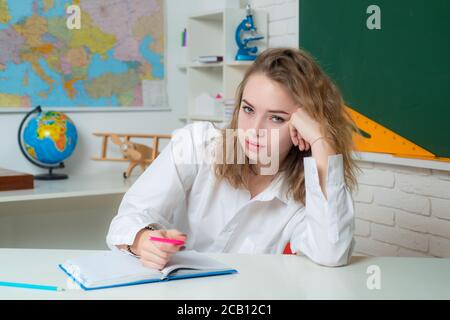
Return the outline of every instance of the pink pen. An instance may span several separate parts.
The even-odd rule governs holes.
[[[171,239],[167,238],[163,238],[151,236],[149,239],[150,240],[161,242],[174,244],[177,245],[183,245],[184,243],[184,241],[183,240]]]

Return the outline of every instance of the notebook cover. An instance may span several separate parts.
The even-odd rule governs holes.
[[[97,287],[87,288],[70,274],[60,263],[59,268],[85,291],[112,288],[119,287],[136,285],[149,283],[160,282],[164,281],[186,279],[191,278],[222,275],[237,273],[238,271],[234,269],[230,269],[218,271],[206,272],[201,272],[193,274],[187,274],[170,276],[170,274],[167,278],[161,279],[150,279],[127,283],[123,283],[114,285]]]

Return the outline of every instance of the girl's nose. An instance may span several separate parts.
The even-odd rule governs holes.
[[[257,136],[261,138],[265,137],[267,132],[266,133],[267,129],[263,128],[259,128],[257,131]]]
[[[257,137],[261,137],[265,136],[265,130],[263,126],[262,119],[258,118],[260,119],[256,119],[254,125],[255,134]]]

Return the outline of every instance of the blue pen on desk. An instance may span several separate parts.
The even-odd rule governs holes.
[[[34,289],[38,290],[57,291],[64,291],[64,289],[60,287],[54,286],[41,285],[31,284],[22,283],[8,282],[4,282],[0,281],[0,286],[9,287],[19,288]]]

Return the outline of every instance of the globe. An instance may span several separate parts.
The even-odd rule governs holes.
[[[52,173],[52,169],[64,167],[63,161],[70,157],[75,149],[77,143],[78,137],[76,128],[72,120],[64,112],[50,111],[43,111],[39,106],[29,113],[23,120],[19,129],[19,143],[22,151],[27,159],[37,166],[51,170],[48,175],[35,176],[46,180],[67,178],[67,175],[56,175]]]

